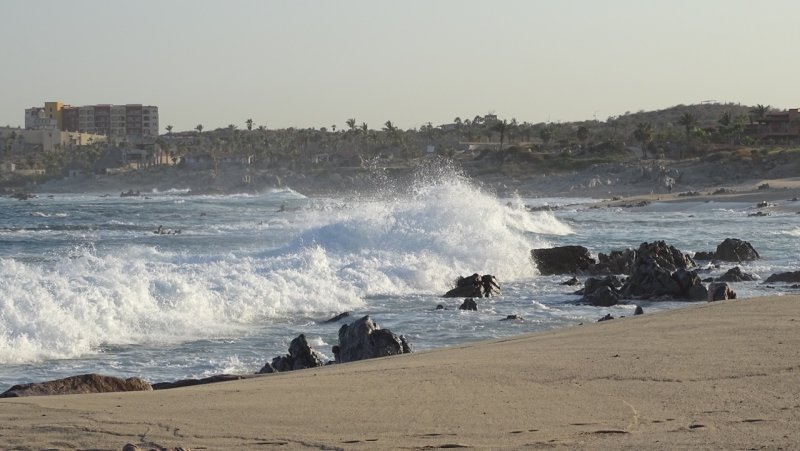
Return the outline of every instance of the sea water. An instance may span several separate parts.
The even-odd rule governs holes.
[[[763,279],[775,272],[794,271],[800,266],[800,218],[790,212],[749,218],[754,205],[726,203],[656,203],[638,209],[592,208],[593,199],[499,197],[459,174],[448,171],[401,184],[385,180],[360,195],[313,197],[286,188],[258,194],[194,196],[180,189],[125,198],[113,193],[43,195],[23,201],[0,197],[0,391],[18,383],[47,380],[91,372],[160,382],[225,373],[254,373],[275,356],[287,354],[289,342],[301,333],[329,360],[341,324],[368,314],[382,327],[406,336],[416,351],[591,322],[608,313],[615,316],[632,315],[634,304],[603,308],[580,305],[572,287],[559,284],[568,276],[540,276],[530,258],[530,249],[560,245],[584,245],[593,253],[636,247],[644,241],[663,240],[685,252],[712,251],[727,236],[748,240],[763,258],[740,266]],[[460,300],[442,298],[458,275],[495,274],[503,290],[500,296],[478,300],[478,312],[458,311]],[[740,297],[792,292],[791,287],[753,282],[733,284]],[[648,312],[680,307],[684,302],[638,302]],[[705,269],[701,277],[719,276],[735,264]],[[341,312],[352,312],[350,319],[329,324],[324,321]],[[513,313],[524,320],[501,321]]]

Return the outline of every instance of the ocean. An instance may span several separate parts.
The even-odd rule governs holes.
[[[570,276],[539,276],[529,256],[532,248],[572,244],[586,246],[593,254],[634,247],[645,241],[663,240],[685,252],[711,251],[728,236],[749,241],[763,258],[740,265],[744,271],[758,275],[762,280],[732,284],[739,298],[797,292],[782,284],[767,286],[761,281],[774,272],[795,271],[800,267],[800,217],[790,212],[750,218],[754,204],[707,202],[655,203],[639,208],[591,208],[595,200],[570,198],[498,197],[481,185],[451,171],[418,176],[414,182],[378,181],[358,196],[307,196],[288,188],[258,194],[190,195],[186,189],[142,193],[140,197],[120,197],[120,193],[46,194],[24,201],[0,197],[0,392],[16,384],[94,373],[164,382],[224,373],[253,374],[274,357],[286,354],[291,340],[303,332],[312,346],[330,360],[339,327],[347,321],[324,323],[336,314],[352,311],[351,320],[369,314],[381,327],[406,336],[416,351],[593,322],[609,312],[614,316],[633,315],[634,303],[604,308],[576,304],[575,288],[559,284]],[[458,275],[495,274],[503,290],[500,296],[478,300],[478,312],[458,311],[461,299],[442,299]],[[646,313],[685,306],[685,302],[636,302]],[[703,267],[701,278],[718,276],[737,264],[723,264],[717,268]],[[511,314],[522,316],[521,321],[501,321]],[[546,204],[553,211],[536,211]]]

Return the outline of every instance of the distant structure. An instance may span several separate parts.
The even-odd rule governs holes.
[[[755,119],[753,123],[747,125],[745,129],[745,133],[760,140],[767,140],[779,143],[796,143],[800,142],[800,108],[795,108],[782,111],[775,111],[769,112],[762,118]]]
[[[119,138],[157,138],[159,133],[159,126],[158,107],[138,104],[115,105],[105,104],[78,106],[67,105],[60,102],[45,102],[44,107],[33,107],[25,110],[25,128],[31,130],[52,130],[66,132],[75,132]]]

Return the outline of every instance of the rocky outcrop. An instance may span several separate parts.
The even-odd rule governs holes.
[[[754,275],[742,272],[741,268],[737,266],[729,270],[722,276],[716,279],[716,281],[723,282],[732,282],[753,281],[757,279]]]
[[[0,394],[0,398],[34,396],[115,392],[136,391],[147,391],[152,390],[151,385],[141,379],[136,377],[125,379],[95,374],[85,374],[44,382],[15,385],[5,392]]]
[[[622,299],[622,295],[618,288],[622,288],[622,283],[617,276],[608,276],[601,279],[597,278],[589,278],[585,281],[584,288],[574,293],[583,295],[581,301],[594,306],[602,306],[606,307],[616,305]]]
[[[707,298],[709,302],[732,299],[736,299],[736,294],[726,282],[714,282],[709,285]]]
[[[467,277],[459,276],[456,282],[456,287],[444,294],[443,297],[463,297],[467,298],[482,297],[489,297],[500,293],[500,288],[496,278],[492,275],[480,275],[476,273]]]
[[[631,249],[627,249],[623,251],[616,250],[612,251],[608,255],[601,253],[598,254],[598,263],[593,267],[593,272],[599,274],[630,274],[631,268],[635,259],[636,253]]]
[[[559,246],[561,247],[533,249],[531,255],[539,270],[540,274],[544,275],[565,274],[573,274],[583,272],[588,270],[595,265],[595,260],[591,258],[588,249],[582,246]]]
[[[751,244],[742,240],[734,238],[726,238],[723,242],[718,245],[714,254],[714,259],[718,260],[735,262],[750,261],[759,259],[760,257],[757,251],[753,248]]]
[[[477,311],[477,304],[473,298],[466,298],[459,307],[459,310]]]
[[[772,274],[766,279],[764,283],[768,283],[781,282],[791,283],[800,282],[800,271],[793,272],[789,272]]]
[[[699,260],[710,261],[714,259],[714,252],[701,251],[694,253],[693,259],[695,260]]]
[[[659,298],[701,300],[705,299],[707,294],[705,287],[695,272],[687,269],[695,266],[694,262],[688,255],[682,254],[678,249],[667,245],[663,240],[651,243],[642,243],[636,253],[630,276],[620,291],[623,297],[629,298],[648,299]]]
[[[289,355],[274,357],[271,363],[267,362],[257,374],[292,371],[301,369],[318,367],[323,365],[323,357],[319,352],[311,348],[308,344],[304,334],[301,334],[290,342]]]
[[[387,329],[382,329],[367,315],[352,323],[341,327],[338,334],[339,340],[339,345],[334,347],[334,353],[337,363],[343,363],[367,359],[408,353],[412,352],[411,347],[403,335],[398,336]]]

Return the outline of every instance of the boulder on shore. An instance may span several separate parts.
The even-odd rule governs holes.
[[[581,301],[594,306],[602,306],[607,307],[615,305],[620,302],[622,295],[618,289],[623,285],[617,276],[607,276],[601,279],[590,277],[585,281],[583,289],[579,290],[575,293],[583,295]]]
[[[408,353],[412,352],[411,347],[404,336],[398,336],[387,329],[382,329],[367,315],[350,324],[346,324],[341,327],[338,334],[339,338],[339,343],[334,351],[337,363],[341,363]]]
[[[323,357],[319,352],[311,348],[308,344],[304,334],[301,334],[291,341],[289,348],[289,354],[284,356],[280,356],[273,358],[272,362],[267,362],[257,374],[292,371],[301,369],[318,367],[323,365]]]
[[[573,274],[589,270],[595,264],[595,260],[591,258],[588,249],[582,246],[559,246],[561,247],[533,249],[531,255],[539,270],[540,274],[544,275],[567,274]]]
[[[730,287],[727,282],[714,282],[709,285],[708,292],[708,302],[720,301],[721,300],[736,299],[736,294]]]
[[[147,391],[152,390],[151,385],[139,378],[135,377],[124,379],[116,377],[96,374],[85,374],[61,379],[43,382],[15,385],[0,395],[0,398],[34,396],[73,394],[99,393],[133,391]]]

